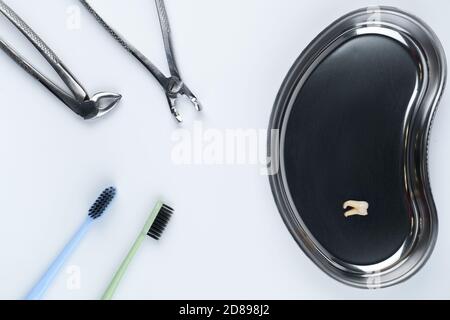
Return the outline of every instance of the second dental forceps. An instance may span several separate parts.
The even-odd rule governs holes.
[[[70,71],[64,65],[56,55],[30,27],[8,6],[4,2],[0,0],[0,11],[7,19],[11,21],[14,25],[33,45],[48,62],[65,83],[72,94],[66,92],[45,76],[21,56],[9,45],[4,40],[0,38],[0,48],[27,72],[36,79],[64,103],[74,112],[86,120],[101,117],[113,109],[121,98],[122,96],[118,94],[106,92],[101,92],[96,94],[91,97]]]
[[[196,97],[181,79],[174,56],[169,22],[164,2],[163,0],[155,0],[155,2],[158,13],[165,49],[167,59],[170,71],[170,77],[166,77],[152,62],[120,35],[108,24],[102,18],[89,4],[86,0],[79,0],[103,27],[130,53],[147,68],[160,84],[165,91],[171,112],[178,122],[182,122],[182,118],[176,107],[176,103],[178,96],[183,95],[187,97],[193,104],[197,111],[201,111],[201,105]]]

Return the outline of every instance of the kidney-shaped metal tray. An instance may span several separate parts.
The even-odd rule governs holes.
[[[271,187],[280,212],[289,230],[306,254],[325,272],[341,282],[361,288],[377,288],[393,285],[410,277],[422,266],[431,254],[436,240],[438,224],[436,211],[430,187],[427,166],[428,137],[434,113],[444,88],[446,75],[446,61],[444,52],[438,39],[428,26],[416,17],[394,8],[378,7],[355,11],[339,19],[321,33],[300,56],[288,73],[276,100],[270,123],[269,154],[272,160]],[[351,201],[348,209],[342,208],[347,201]],[[349,210],[357,214],[346,217]]]

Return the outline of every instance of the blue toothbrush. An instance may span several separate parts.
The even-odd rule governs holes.
[[[88,216],[76,233],[50,266],[46,272],[25,298],[27,300],[40,300],[53,280],[70,256],[74,251],[84,236],[89,230],[95,220],[101,216],[109,205],[116,194],[116,189],[112,187],[105,189],[92,206],[89,211]]]

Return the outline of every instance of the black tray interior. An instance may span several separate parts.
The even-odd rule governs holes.
[[[406,203],[404,186],[402,133],[405,113],[414,91],[418,72],[414,58],[401,44],[381,35],[367,35],[354,38],[339,47],[322,61],[305,83],[295,99],[286,127],[284,145],[284,165],[288,186],[295,205],[305,225],[319,243],[334,256],[346,262],[361,265],[371,265],[385,260],[394,254],[404,242],[411,230],[411,210]],[[348,200],[366,201],[370,204],[368,216],[344,217],[343,203]]]

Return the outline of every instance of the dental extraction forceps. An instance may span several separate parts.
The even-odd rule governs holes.
[[[156,7],[158,12],[159,19],[163,38],[165,50],[170,72],[170,76],[166,77],[154,64],[137,49],[120,35],[108,24],[104,20],[89,4],[86,0],[79,0],[85,7],[106,30],[130,53],[140,62],[145,66],[156,79],[165,91],[171,112],[178,122],[182,122],[182,118],[177,109],[176,104],[178,97],[182,95],[187,97],[192,103],[197,111],[201,111],[201,104],[195,96],[182,80],[174,57],[173,47],[171,37],[171,31],[165,5],[163,0],[155,0]]]
[[[121,95],[113,93],[103,92],[98,93],[90,97],[87,92],[56,55],[30,27],[8,6],[1,0],[0,1],[0,11],[33,45],[48,62],[64,82],[72,94],[66,92],[45,76],[20,55],[0,37],[0,48],[11,58],[28,73],[42,84],[74,112],[86,120],[101,117],[113,109],[121,98]]]

